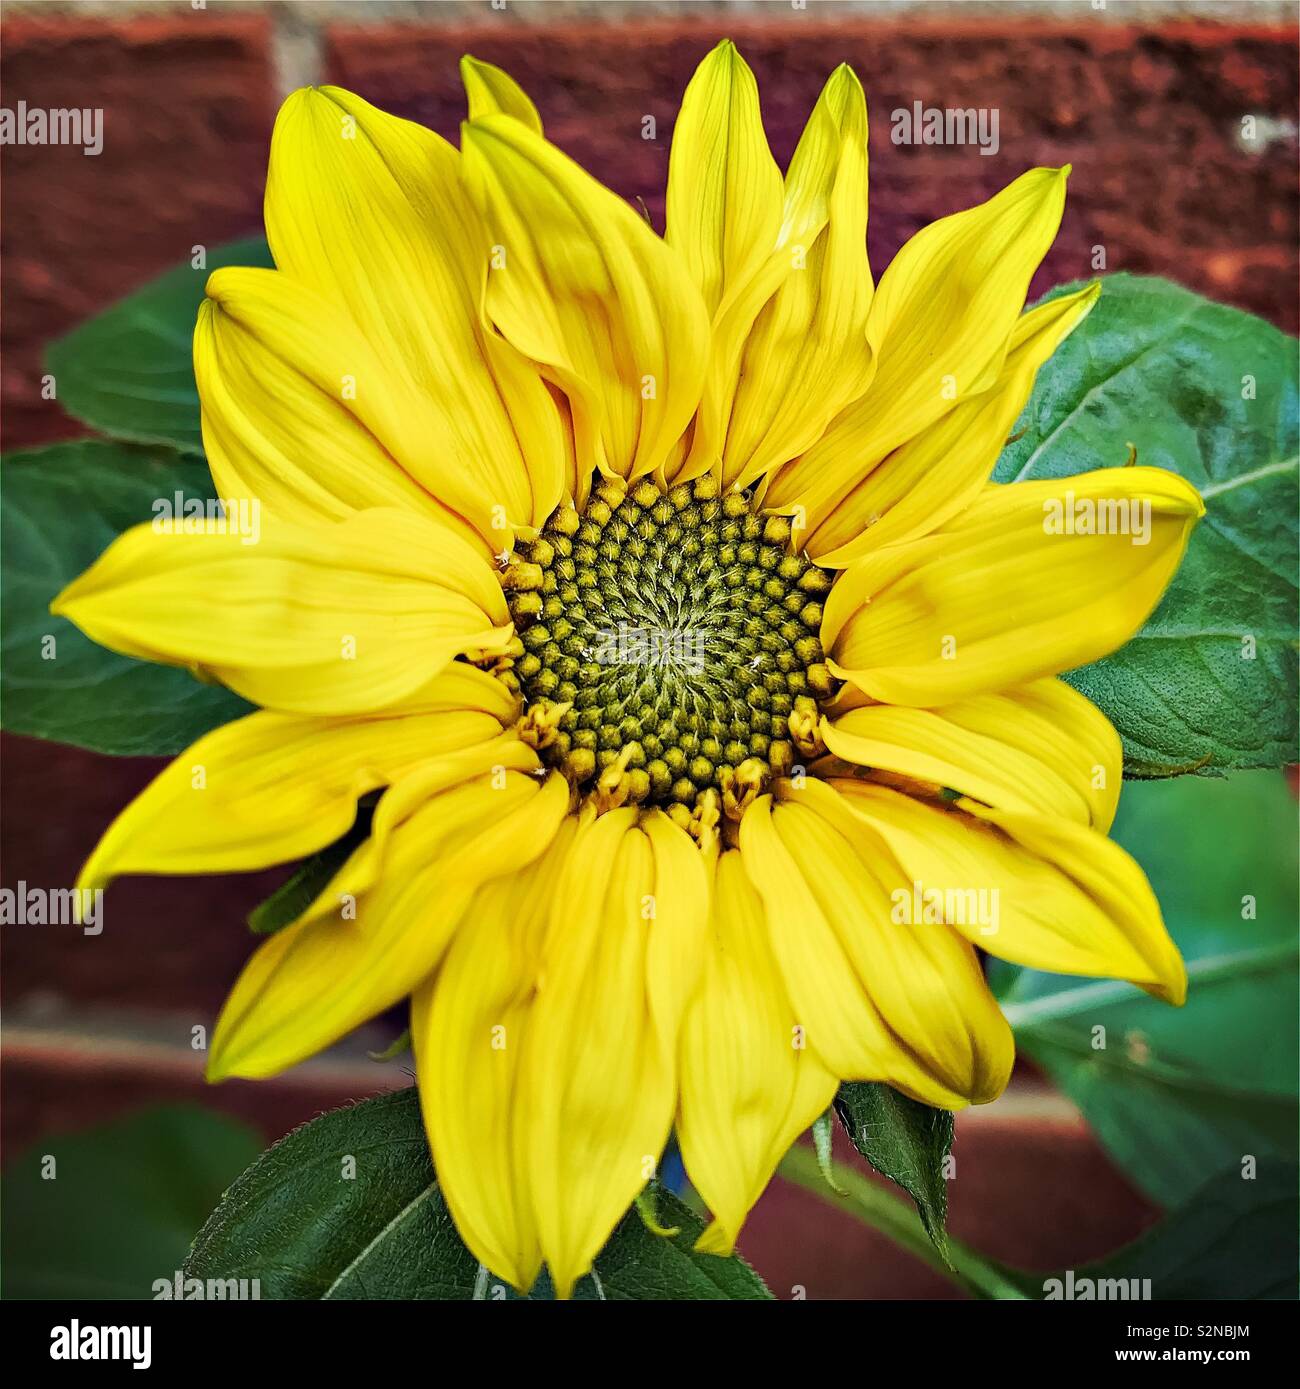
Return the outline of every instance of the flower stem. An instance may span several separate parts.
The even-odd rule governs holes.
[[[834,1178],[847,1195],[840,1197],[827,1185],[814,1152],[798,1144],[789,1151],[779,1167],[776,1175],[840,1209],[847,1205],[855,1216],[925,1263],[928,1267],[979,1298],[1006,1300],[1024,1300],[1026,1295],[997,1265],[955,1239],[948,1238],[949,1268],[936,1250],[915,1212],[901,1200],[853,1169],[833,1165]]]

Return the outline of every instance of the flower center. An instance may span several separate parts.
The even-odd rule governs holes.
[[[596,794],[599,809],[626,803],[663,805],[679,821],[713,805],[734,816],[816,744],[817,704],[836,690],[818,635],[832,575],[789,551],[790,527],[785,518],[760,516],[747,493],[720,495],[716,480],[704,478],[663,491],[646,479],[625,490],[609,481],[596,488],[582,514],[566,506],[553,514],[537,540],[521,542],[502,580],[524,651],[512,669],[527,704],[524,727],[545,761]]]

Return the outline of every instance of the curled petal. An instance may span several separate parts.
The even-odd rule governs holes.
[[[1122,779],[1122,748],[1113,726],[1090,701],[1062,681],[1049,678],[1002,694],[980,695],[932,710],[869,704],[822,721],[822,733],[830,753],[847,761],[905,779],[930,795],[953,790],[994,807],[1057,814],[1105,832],[1113,821]]]
[[[1071,974],[1127,979],[1164,1000],[1180,1005],[1186,997],[1186,974],[1181,958],[1163,924],[1159,906],[1141,869],[1121,848],[1099,832],[1058,816],[991,808],[963,801],[964,810],[941,810],[884,787],[838,780],[834,785],[851,808],[889,848],[906,870],[906,881],[969,901],[979,893],[996,905],[990,921],[966,910],[954,919],[953,927],[989,953],[1028,967]]]
[[[834,670],[874,698],[893,704],[932,706],[1073,669],[1111,653],[1133,635],[1152,612],[1180,563],[1193,525],[1205,511],[1197,491],[1175,474],[1148,466],[1104,469],[1058,480],[987,487],[974,504],[925,538],[885,547],[845,571],[828,598],[822,634]]]
[[[545,851],[567,811],[567,789],[557,776],[540,785],[534,776],[511,770],[500,773],[482,768],[491,756],[480,758],[478,773],[430,797],[385,838],[382,874],[373,883],[349,861],[322,895],[330,907],[328,915],[318,909],[268,939],[246,964],[217,1021],[208,1070],[209,1079],[271,1076],[308,1057],[412,992],[431,973],[484,883],[528,865]],[[464,757],[454,760],[463,772]]]
[[[681,1017],[702,963],[709,888],[699,850],[686,834],[656,812],[648,829],[637,826],[637,811],[615,810],[581,825],[562,869],[552,901],[537,1000],[530,1017],[521,1073],[526,1102],[527,1168],[541,1247],[560,1297],[568,1296],[576,1279],[586,1272],[616,1223],[653,1173],[671,1126],[677,1098],[677,1039]]]
[[[466,184],[487,226],[493,250],[485,300],[488,315],[509,342],[534,361],[567,393],[572,408],[581,487],[594,467],[621,477],[638,477],[661,468],[699,402],[710,334],[701,296],[675,252],[665,245],[630,207],[516,119],[495,113],[467,123],[461,133]]]

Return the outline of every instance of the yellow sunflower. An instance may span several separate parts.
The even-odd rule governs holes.
[[[1067,170],[1038,169],[914,236],[874,286],[866,255],[868,121],[860,83],[846,66],[829,77],[783,177],[765,142],[754,76],[728,41],[707,56],[687,88],[672,142],[665,236],[545,140],[536,108],[508,75],[468,57],[461,149],[338,88],[300,90],[283,105],[272,142],[264,216],[277,269],[220,269],[210,278],[193,345],[207,455],[219,496],[261,504],[261,536],[128,531],[53,606],[100,642],[133,656],[191,667],[264,708],[197,741],[120,816],[85,866],[83,887],[123,874],[249,871],[311,855],[350,830],[361,798],[379,793],[370,833],[306,913],[255,951],[217,1022],[209,1076],[264,1077],[290,1067],[408,995],[424,1116],[440,1182],[464,1240],[486,1267],[525,1289],[545,1262],[564,1297],[648,1179],[674,1127],[690,1177],[714,1215],[700,1248],[725,1254],[786,1147],[826,1108],[841,1079],[873,1079],[946,1109],[994,1099],[1007,1083],[1014,1047],[973,947],[1030,967],[1126,979],[1177,1004],[1186,976],[1141,869],[1107,838],[1121,782],[1121,746],[1106,717],[1055,676],[1113,651],[1142,624],[1174,573],[1202,503],[1177,475],[1137,466],[1005,487],[988,478],[1041,365],[1096,301],[1097,284],[1023,312],[1028,285],[1061,220]],[[1075,524],[1133,515],[1144,525]],[[997,913],[965,909],[983,892]]]

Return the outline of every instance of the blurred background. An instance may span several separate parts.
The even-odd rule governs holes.
[[[1160,275],[1297,331],[1297,26],[1293,3],[927,3],[689,4],[510,0],[503,10],[482,3],[21,3],[9,0],[0,19],[4,106],[104,108],[104,150],[5,146],[0,164],[3,205],[3,447],[6,452],[86,432],[41,393],[42,353],[51,340],[204,247],[258,233],[269,135],[278,101],[297,85],[334,81],[454,139],[465,110],[456,61],[466,51],[509,69],[539,104],[551,139],[624,197],[642,200],[660,230],[670,137],[679,98],[696,63],[720,37],[732,36],[757,74],[772,151],[784,166],[826,74],[847,60],[864,82],[872,120],[870,253],[877,276],[902,242],[928,221],[985,198],[1030,165],[1074,164],[1063,229],[1030,293],[1104,269]],[[1132,992],[1105,1003],[1052,1003],[1033,980],[1006,980],[1011,1008],[1021,1008],[1021,1065],[1006,1097],[958,1119],[950,1229],[988,1255],[1028,1269],[1076,1268],[1134,1238],[1240,1154],[1295,1144],[1295,879],[1294,796],[1280,773],[1132,786],[1116,831],[1151,874],[1175,934],[1191,959],[1249,955],[1241,970],[1217,970],[1174,1025]],[[243,918],[285,875],[121,883],[109,894],[102,936],[46,927],[4,928],[4,1153],[84,1152],[68,1134],[161,1104],[187,1103],[249,1126],[251,1138],[211,1120],[144,1119],[109,1133],[117,1168],[96,1159],[95,1190],[140,1195],[152,1185],[141,1165],[167,1154],[156,1259],[192,1234],[221,1189],[259,1144],[344,1101],[411,1082],[404,1063],[370,1060],[402,1027],[390,1019],[277,1081],[205,1087],[191,1029],[210,1023],[253,942]],[[104,826],[160,765],[7,736],[3,745],[3,883],[67,886]],[[951,1284],[820,1198],[777,1181],[757,1207],[740,1247],[781,1297],[959,1296]],[[999,149],[892,145],[890,112],[921,105],[997,109]],[[83,1248],[63,1270],[47,1236],[43,1252],[6,1250],[7,1292],[94,1292]],[[1102,1061],[1085,1042],[1099,1016],[1125,1041]],[[1249,893],[1260,901],[1257,919],[1243,924],[1240,902]],[[643,116],[655,116],[657,139],[642,139]],[[166,1176],[187,1169],[191,1188]]]

